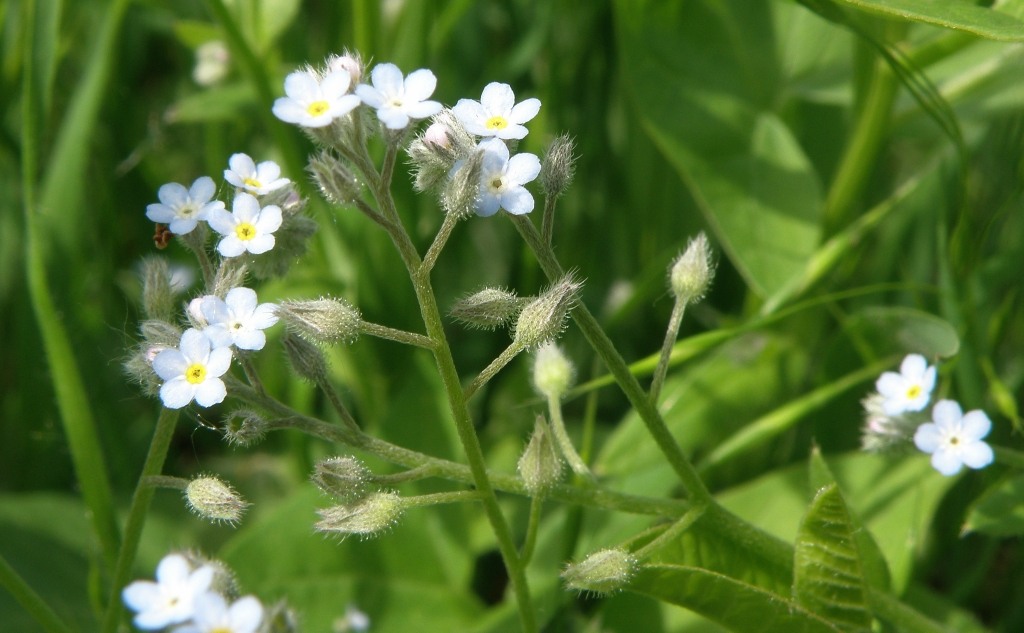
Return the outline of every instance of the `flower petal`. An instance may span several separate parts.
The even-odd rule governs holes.
[[[959,452],[956,452],[944,449],[940,449],[933,454],[931,460],[931,464],[937,471],[946,476],[950,476],[954,475],[960,471],[963,463]]]
[[[161,400],[166,408],[173,409],[178,409],[183,407],[191,402],[195,394],[195,386],[190,383],[182,376],[168,381],[161,386],[160,393]]]
[[[272,326],[278,322],[279,318],[277,314],[277,308],[276,304],[270,303],[265,303],[259,305],[253,312],[250,319],[250,323],[251,327],[262,330]]]
[[[249,288],[241,287],[237,287],[231,289],[227,294],[224,301],[227,309],[237,317],[249,319],[257,307],[257,296],[255,291]]]
[[[319,82],[311,73],[303,71],[296,71],[288,75],[285,80],[284,85],[285,92],[288,97],[300,102],[306,100],[312,101],[318,99],[320,94]]]
[[[210,343],[206,336],[202,334],[199,330],[192,328],[183,333],[179,346],[182,354],[188,363],[206,363],[210,353]]]
[[[964,464],[973,469],[981,469],[991,464],[994,460],[994,453],[991,447],[987,443],[978,441],[965,445],[961,451],[961,457]]]
[[[514,156],[509,160],[506,174],[511,182],[518,185],[522,185],[532,181],[539,175],[541,168],[541,163],[539,159],[536,155],[528,153],[522,153]]]
[[[261,234],[266,233],[272,233],[280,227],[283,221],[283,217],[280,207],[276,205],[269,205],[260,211],[258,220],[254,223]]]
[[[232,214],[237,222],[252,222],[255,217],[260,213],[260,206],[258,200],[249,193],[240,192],[235,195],[232,205]]]
[[[900,373],[909,378],[915,379],[920,378],[924,374],[927,367],[927,362],[925,358],[918,354],[910,354],[905,357],[900,366]]]
[[[320,89],[325,99],[330,101],[334,101],[339,99],[348,92],[351,85],[351,76],[348,71],[343,70],[339,70],[330,73],[324,77],[320,84]]]
[[[501,206],[514,215],[521,215],[526,214],[532,211],[535,203],[532,194],[521,186],[516,186],[505,192],[501,197]]]
[[[272,107],[272,113],[279,119],[287,123],[298,124],[304,124],[310,117],[306,107],[295,100],[287,97],[283,97],[276,99]]]
[[[483,91],[480,102],[483,107],[488,113],[493,114],[505,115],[510,112],[514,105],[515,101],[514,93],[509,84],[493,82],[486,85]]]
[[[375,66],[371,73],[371,80],[374,88],[380,91],[383,95],[390,96],[401,95],[403,90],[403,76],[401,71],[395,64],[389,63],[382,63]]]
[[[250,253],[256,255],[262,254],[272,250],[276,242],[275,237],[270,234],[262,234],[250,240],[243,245],[243,250],[246,250]]]
[[[153,361],[152,366],[154,371],[161,379],[166,381],[182,376],[190,363],[178,349],[165,349],[157,354]]]
[[[223,375],[229,369],[232,356],[230,348],[221,346],[216,348],[211,351],[206,366],[208,380],[211,378],[217,378]]]
[[[954,428],[958,426],[963,415],[961,407],[956,401],[948,400],[941,400],[933,407],[932,414],[932,418],[936,425],[945,429]]]
[[[987,415],[981,410],[972,410],[965,414],[961,420],[962,430],[962,437],[966,440],[974,441],[979,440],[987,436],[991,429],[991,422]]]
[[[533,119],[539,112],[541,105],[540,99],[530,98],[514,106],[508,118],[510,122],[521,124],[525,123]]]
[[[224,382],[219,378],[209,378],[195,388],[195,402],[201,406],[208,407],[223,402],[226,396],[226,388]]]
[[[158,199],[164,204],[172,208],[176,208],[188,203],[189,193],[184,186],[178,183],[168,183],[161,186],[158,190]]]
[[[253,329],[242,331],[237,333],[234,340],[235,346],[244,350],[257,351],[263,349],[266,343],[266,336],[262,331]]]
[[[263,617],[263,608],[259,600],[252,596],[245,596],[234,602],[229,609],[230,621],[234,630],[240,633],[250,633],[256,630],[259,626]]]
[[[937,425],[930,423],[925,423],[918,427],[913,438],[915,444],[919,450],[930,454],[935,452],[942,443],[942,435]]]
[[[236,222],[234,216],[229,212],[224,209],[217,209],[209,213],[207,217],[207,221],[211,228],[218,233],[224,235],[233,235],[235,230]]]
[[[437,80],[433,72],[428,69],[419,69],[410,73],[404,80],[404,93],[407,100],[423,101],[432,95],[436,87]]]
[[[238,237],[232,234],[225,237],[218,243],[217,250],[224,257],[235,257],[240,255],[246,251],[246,246]]]

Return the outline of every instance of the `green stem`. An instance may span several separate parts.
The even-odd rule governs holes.
[[[117,559],[112,580],[112,591],[103,622],[102,633],[116,633],[122,612],[121,601],[121,590],[127,584],[132,568],[150,504],[154,493],[154,488],[146,483],[148,477],[156,476],[161,473],[174,432],[178,416],[178,410],[165,409],[161,410],[147,456],[134,493],[125,527],[124,538]]]
[[[439,230],[434,240],[423,259],[420,270],[420,274],[428,274],[434,267],[436,261],[451,235],[455,227],[458,223],[458,217],[452,213],[447,213]]]
[[[408,497],[402,497],[402,505],[405,507],[421,507],[442,504],[481,500],[481,494],[477,491],[453,491],[451,492],[444,492]]]
[[[526,534],[523,545],[520,551],[519,557],[524,566],[528,565],[533,555],[535,548],[544,498],[545,497],[539,495],[531,498],[531,502]]]
[[[566,430],[562,413],[560,399],[554,396],[548,396],[548,402],[549,416],[551,420],[551,429],[562,454],[575,474],[590,484],[596,483],[595,477],[576,451]]]
[[[581,303],[572,312],[573,319],[614,377],[622,390],[645,424],[649,432],[676,473],[691,499],[697,503],[704,503],[713,499],[694,468],[677,443],[657,410],[652,404],[625,362],[586,306]],[[531,221],[526,216],[510,216],[514,225],[534,253],[548,278],[553,281],[562,277],[565,273],[550,247],[546,246]]]
[[[72,633],[73,629],[65,623],[16,571],[9,564],[4,557],[0,554],[0,586],[7,590],[11,595],[33,618],[47,633]]]
[[[660,535],[632,554],[641,562],[649,558],[652,554],[665,545],[674,541],[694,524],[704,513],[705,507],[695,506],[689,510]]]
[[[190,483],[188,479],[178,477],[162,475],[152,475],[144,478],[142,484],[148,487],[155,489],[159,488],[185,491]]]
[[[550,247],[552,243],[553,235],[553,230],[554,214],[557,200],[557,196],[548,195],[545,199],[545,204],[542,219],[542,229],[541,234],[544,244]]]
[[[343,423],[352,431],[359,431],[359,426],[354,417],[341,399],[337,391],[326,376],[321,376],[317,383],[318,387],[325,393],[332,406],[340,417]]]
[[[434,343],[430,338],[422,335],[392,328],[364,321],[360,321],[359,326],[360,332],[365,333],[372,336],[418,347],[429,350],[433,349]]]
[[[463,393],[463,399],[468,401],[476,392],[519,354],[524,350],[523,345],[514,340],[508,347],[483,370],[471,382],[465,389]]]
[[[952,633],[951,630],[932,620],[918,611],[902,602],[891,594],[873,588],[867,587],[869,604],[872,612],[881,619],[895,625],[895,630],[917,633]]]
[[[649,398],[652,405],[657,406],[658,399],[666,376],[674,344],[677,338],[687,303],[682,299],[677,297],[672,311],[661,351],[649,392]]]

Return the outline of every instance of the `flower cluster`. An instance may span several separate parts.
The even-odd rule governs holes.
[[[473,190],[472,200],[474,213],[484,217],[494,215],[501,209],[517,216],[533,211],[534,199],[524,185],[536,179],[541,171],[541,163],[537,156],[529,153],[511,154],[507,141],[517,141],[526,137],[528,130],[524,125],[538,115],[541,103],[534,97],[516,103],[514,92],[508,84],[493,82],[484,87],[480,100],[461,99],[450,112],[453,116],[435,120],[418,141],[436,151],[451,150],[452,139],[457,133],[450,125],[457,124],[477,141],[471,150],[482,155],[478,164],[472,163],[467,155],[458,156],[449,167],[448,177],[454,180],[459,169],[480,169],[471,175]],[[342,120],[361,105],[372,108],[381,124],[389,131],[403,131],[414,121],[442,114],[442,104],[429,99],[438,83],[435,76],[429,69],[418,69],[406,75],[393,63],[380,63],[370,72],[370,84],[358,83],[363,71],[360,60],[350,55],[330,59],[323,72],[309,68],[288,74],[284,83],[285,95],[275,101],[272,111],[280,120],[311,129],[324,128]]]
[[[252,596],[245,596],[232,601],[212,588],[218,584],[218,569],[210,564],[193,565],[185,555],[171,554],[162,559],[156,570],[156,581],[141,580],[133,582],[123,589],[122,598],[126,606],[136,614],[133,621],[137,628],[148,631],[165,629],[171,626],[174,633],[256,633],[264,619],[264,607],[258,599]]]
[[[991,430],[991,421],[982,410],[974,410],[964,413],[959,403],[952,400],[940,400],[932,408],[930,416],[925,412],[936,384],[937,370],[935,366],[929,366],[925,357],[911,353],[902,360],[899,372],[884,372],[876,382],[876,391],[864,400],[866,418],[862,443],[866,450],[881,451],[905,445],[912,440],[917,449],[931,455],[932,466],[943,475],[950,476],[957,474],[964,466],[974,469],[981,469],[991,464],[995,456],[990,446],[983,440]]]

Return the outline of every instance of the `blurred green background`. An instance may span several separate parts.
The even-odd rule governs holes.
[[[587,280],[583,298],[630,362],[656,353],[673,303],[664,283],[666,266],[697,231],[709,231],[719,267],[711,295],[687,314],[681,337],[720,331],[721,343],[687,348],[665,387],[665,419],[699,464],[738,429],[795,399],[876,361],[925,347],[937,357],[959,351],[942,369],[944,395],[989,412],[995,423],[994,443],[1012,444],[1024,374],[1021,300],[1024,32],[993,38],[846,10],[847,20],[829,21],[796,2],[417,1],[393,2],[23,0],[0,6],[2,141],[0,150],[0,291],[3,361],[0,371],[0,554],[66,618],[91,631],[105,595],[98,545],[81,499],[40,329],[26,283],[26,248],[38,243],[54,310],[86,393],[115,508],[127,508],[160,407],[127,382],[120,365],[139,334],[139,259],[156,254],[145,210],[161,184],[210,176],[219,182],[232,152],[275,160],[310,198],[309,212],[321,225],[308,254],[282,278],[259,284],[260,301],[337,295],[357,304],[367,320],[421,332],[413,292],[385,235],[352,209],[333,209],[318,199],[303,166],[312,145],[299,131],[272,118],[269,105],[289,71],[350,48],[366,60],[434,70],[442,103],[477,97],[490,80],[510,83],[519,98],[538,97],[544,105],[521,149],[539,154],[562,131],[576,138],[578,160],[575,184],[559,204],[555,238],[559,258]],[[414,513],[390,534],[369,542],[325,540],[310,530],[319,499],[306,480],[314,460],[339,450],[292,434],[279,434],[250,449],[227,448],[214,428],[228,405],[183,414],[164,471],[182,477],[211,471],[231,480],[255,505],[240,529],[202,524],[171,491],[158,491],[136,568],[144,577],[171,548],[197,548],[232,563],[244,588],[268,602],[286,594],[303,614],[309,631],[325,630],[350,602],[371,614],[375,630],[516,630],[489,534],[476,507]],[[1005,477],[999,467],[951,483],[914,456],[891,462],[931,482],[903,568],[916,600],[1008,632],[1024,627],[1024,581],[1019,544],[1004,533],[959,535],[974,499]],[[429,356],[369,338],[330,352],[333,375],[356,415],[375,434],[426,453],[461,458]],[[560,563],[644,525],[554,512],[538,559],[535,589],[551,630],[718,630],[694,617],[633,594],[591,601],[561,592],[555,584]],[[705,467],[709,485],[728,496],[769,475],[777,493],[806,501],[806,491],[785,479],[800,471],[813,441],[835,457],[858,449],[861,399],[872,383],[866,376],[741,455]],[[443,309],[465,293],[489,284],[534,294],[546,281],[508,222],[475,218],[459,226],[432,277]],[[587,415],[597,419],[596,465],[614,488],[651,494],[673,494],[671,477],[648,460],[641,427],[614,388],[566,403],[571,428]],[[538,408],[521,358],[473,403],[491,466],[511,471]],[[275,333],[257,361],[269,390],[298,409],[328,416],[323,398],[288,373]],[[432,196],[416,196],[400,168],[395,191],[402,217],[422,250],[431,242],[442,214]],[[457,363],[468,378],[507,345],[507,334],[460,330],[449,328]],[[212,39],[229,43],[227,74],[212,86],[195,82],[196,48]],[[581,336],[571,328],[564,340],[585,381],[601,373]],[[36,167],[37,234],[26,239],[24,165]],[[0,629],[36,631],[7,594],[0,594]],[[878,43],[899,52],[904,75],[883,70]],[[193,268],[185,248],[174,244],[160,255]],[[514,527],[521,532],[526,502],[508,501]],[[26,68],[38,99],[23,109]],[[880,459],[871,475],[885,479],[891,466]],[[845,164],[860,140],[859,170]],[[1022,2],[1005,2],[1005,15],[1020,14]],[[24,161],[27,135],[39,153]],[[819,250],[824,239],[837,235],[832,251]]]

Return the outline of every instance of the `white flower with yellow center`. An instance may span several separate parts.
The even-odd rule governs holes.
[[[909,411],[922,411],[927,405],[936,380],[936,368],[928,365],[924,357],[918,354],[910,354],[902,361],[899,373],[885,371],[876,382],[876,389],[883,398],[882,408],[887,415],[896,415]]]
[[[483,137],[495,137],[507,140],[524,138],[529,131],[523,124],[531,120],[538,114],[541,104],[540,99],[530,98],[516,104],[514,92],[508,84],[493,82],[484,87],[480,102],[468,99],[460,99],[452,111],[469,133]]]
[[[272,249],[276,242],[273,233],[281,226],[283,218],[280,206],[270,205],[261,208],[257,198],[247,193],[239,192],[234,199],[231,212],[222,209],[210,214],[207,219],[210,227],[224,236],[216,248],[223,257],[234,257],[247,252],[255,255],[264,253]]]
[[[485,151],[481,165],[480,188],[475,210],[478,215],[485,217],[493,215],[502,208],[514,215],[528,214],[534,207],[533,195],[523,186],[537,177],[541,168],[540,160],[534,154],[522,153],[510,157],[508,149],[502,140],[494,138],[483,141],[478,146]]]
[[[223,300],[216,296],[209,295],[202,298],[200,309],[204,320],[208,325],[202,330],[214,347],[228,346],[233,345],[239,349],[250,350],[260,350],[265,346],[266,338],[263,330],[275,324],[279,320],[276,313],[277,305],[270,303],[258,304],[256,292],[249,288],[240,287],[231,289]]]
[[[200,330],[190,329],[183,333],[178,349],[165,349],[156,355],[152,364],[153,370],[164,382],[160,390],[160,397],[165,407],[172,409],[179,409],[189,404],[194,399],[200,406],[208,407],[223,401],[226,396],[226,387],[220,377],[229,369],[232,353],[229,347],[211,348],[211,342]]]
[[[915,445],[924,452],[932,455],[931,460],[932,466],[943,475],[951,476],[959,472],[964,465],[974,469],[984,468],[993,462],[994,456],[992,448],[982,440],[991,430],[991,421],[982,410],[972,410],[964,415],[958,402],[947,400],[942,400],[935,404],[932,414],[933,422],[922,424],[917,430],[914,436]]]
[[[256,164],[251,157],[243,153],[236,153],[229,158],[229,169],[224,171],[224,177],[226,181],[237,188],[255,195],[263,195],[286,186],[291,180],[280,177],[280,167],[274,161],[264,161]]]
[[[432,94],[436,86],[436,76],[428,69],[418,69],[404,78],[401,71],[396,65],[389,63],[376,65],[371,72],[371,85],[363,84],[357,86],[356,93],[366,104],[376,110],[378,118],[387,128],[398,130],[406,128],[412,120],[424,119],[440,112],[443,106],[437,101],[427,100]]]
[[[219,593],[208,592],[197,597],[195,601],[195,611],[192,623],[175,629],[174,633],[256,633],[263,619],[263,607],[259,600],[252,596],[245,596],[229,605]]]
[[[148,204],[146,215],[151,221],[167,225],[171,232],[179,235],[186,234],[194,230],[200,220],[206,220],[211,211],[224,209],[224,202],[211,200],[217,191],[214,182],[210,177],[199,177],[188,189],[178,183],[168,183],[159,187],[158,196],[160,203]]]
[[[293,72],[286,77],[284,85],[286,96],[275,99],[272,109],[273,114],[282,121],[306,127],[323,127],[331,124],[334,120],[347,114],[360,105],[360,98],[349,92],[351,85],[351,75],[345,70],[333,71],[320,78],[311,70]]]
[[[135,581],[122,590],[122,598],[127,607],[136,613],[134,623],[137,628],[145,630],[156,630],[191,619],[193,615],[196,598],[208,590],[214,578],[214,569],[208,565],[193,570],[185,557],[178,554],[171,554],[162,559],[156,570],[156,582],[148,581]]]

